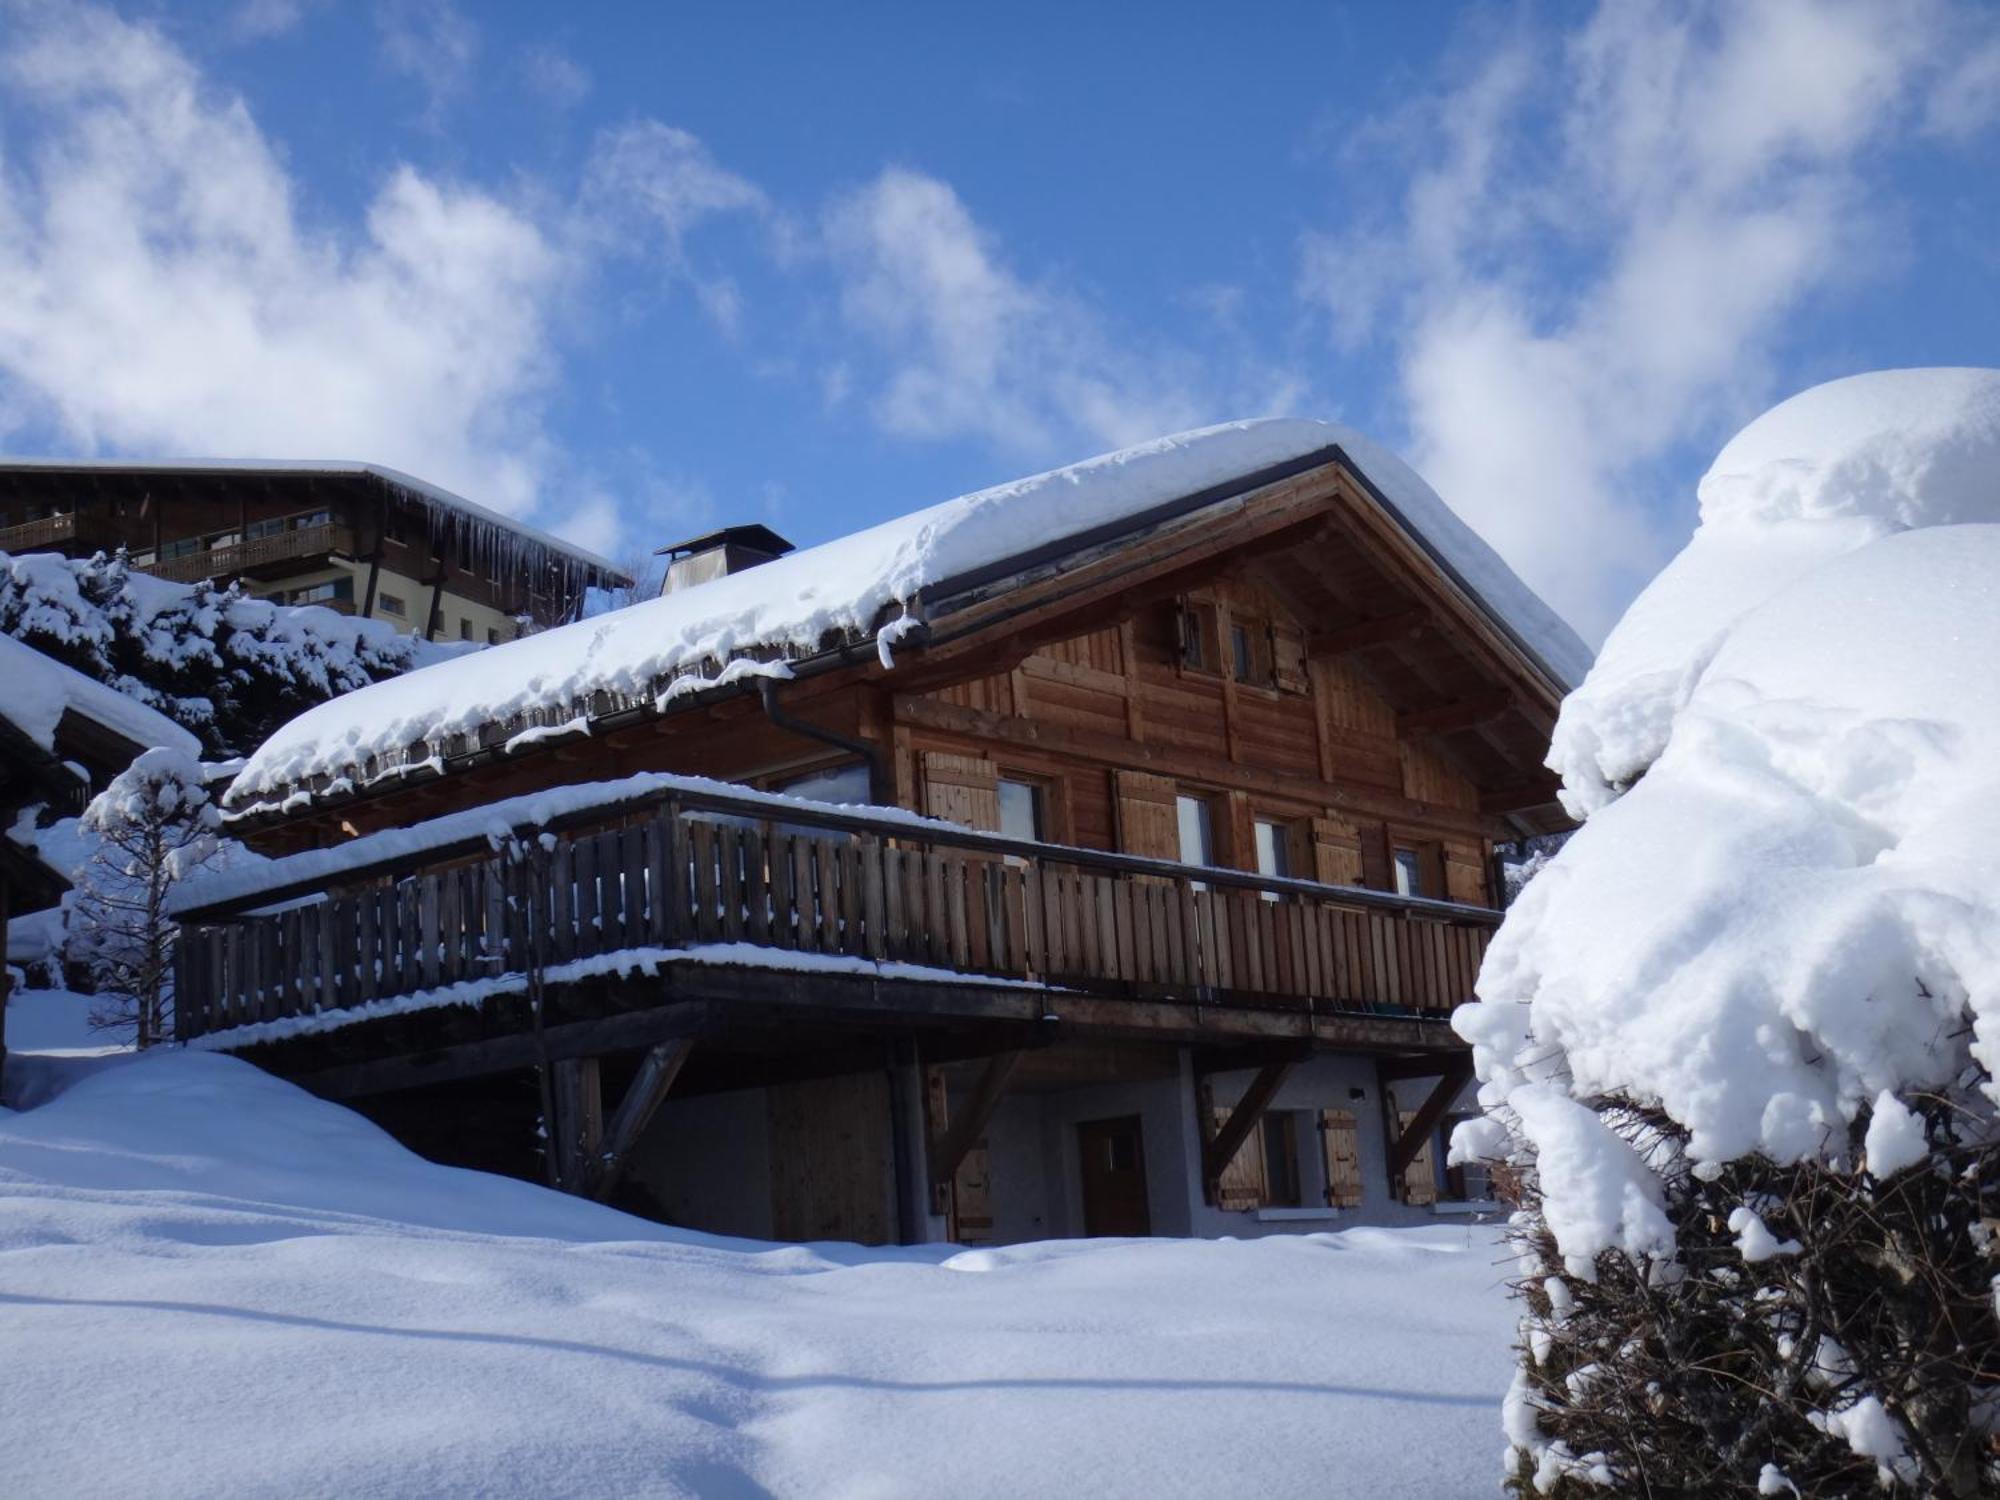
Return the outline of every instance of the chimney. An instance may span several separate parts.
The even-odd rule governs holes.
[[[661,588],[662,595],[676,593],[725,575],[738,573],[794,551],[792,543],[760,523],[725,528],[656,549],[656,555],[669,557]]]

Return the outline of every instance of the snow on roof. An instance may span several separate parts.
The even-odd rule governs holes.
[[[1453,1019],[1474,1047],[1484,1104],[1508,1111],[1543,1160],[1540,1181],[1563,1255],[1577,1265],[1611,1244],[1638,1252],[1672,1245],[1653,1168],[1587,1105],[1609,1094],[1661,1109],[1688,1131],[1691,1160],[1712,1165],[1760,1152],[1780,1162],[1841,1156],[1864,1107],[1895,1117],[1883,1091],[1950,1087],[1954,1079],[2000,1076],[2000,612],[2000,371],[1932,370],[1865,375],[1807,392],[1760,419],[1728,446],[1702,484],[1703,521],[1691,544],[1633,606],[1559,723],[1555,750],[1586,823],[1519,896],[1485,958],[1475,1003]],[[1495,1144],[1491,1121],[1471,1128],[1468,1155]]]
[[[1761,416],[1727,444],[1698,486],[1702,522],[1685,548],[1640,595],[1607,639],[1586,679],[1565,704],[1548,762],[1566,781],[1565,803],[1579,816],[1605,803],[1661,753],[1674,718],[1733,621],[1823,562],[1899,529],[2000,519],[2000,370],[1946,368],[1894,370],[1847,377],[1807,390]]]
[[[626,576],[621,568],[601,556],[419,478],[383,465],[349,460],[176,459],[138,461],[117,459],[0,456],[0,470],[147,474],[154,473],[286,476],[373,477],[436,510],[454,513],[480,525],[503,530],[615,579]]]
[[[731,660],[744,652],[808,654],[832,637],[867,635],[892,606],[912,607],[926,589],[1205,490],[1338,445],[1378,491],[1395,520],[1564,686],[1581,678],[1590,654],[1572,631],[1399,459],[1346,426],[1303,420],[1272,419],[1231,423],[1166,438],[957,498],[699,586],[490,649],[475,660],[447,663],[369,687],[310,710],[279,730],[250,759],[229,797],[239,807],[323,776],[394,775],[412,747],[539,712],[553,722],[576,716],[578,703],[599,692],[633,703],[659,702],[750,674],[789,675],[784,661]],[[715,677],[700,675],[716,662],[729,664]]]
[[[162,715],[7,635],[0,634],[0,681],[6,684],[0,695],[0,713],[43,750],[54,753],[57,727],[65,712],[71,711],[101,724],[141,748],[166,746],[199,756],[202,748],[193,734]]]

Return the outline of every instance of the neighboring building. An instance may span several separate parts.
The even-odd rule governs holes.
[[[601,558],[397,471],[360,463],[12,460],[0,462],[0,552],[58,551],[74,557],[126,547],[134,567],[174,582],[240,581],[246,591],[284,604],[318,604],[346,614],[388,621],[399,630],[433,639],[496,643],[577,618],[588,589],[627,585],[630,580]]]
[[[145,750],[166,745],[196,756],[201,750],[193,735],[163,716],[4,634],[0,636],[0,749],[0,948],[12,919],[55,908],[70,884],[66,875],[45,862],[37,846],[37,834],[51,822],[80,813],[90,798]],[[5,1005],[11,978],[0,963],[0,1062],[5,1057]]]
[[[533,1158],[537,1059],[546,1060],[557,1180],[706,1229],[779,1238],[1014,1240],[1064,1234],[1247,1233],[1429,1216],[1441,1195],[1478,1189],[1442,1170],[1441,1131],[1471,1077],[1467,1049],[1448,1027],[1498,918],[1494,843],[1566,826],[1543,756],[1559,699],[1588,661],[1581,644],[1404,465],[1346,428],[1281,421],[1213,428],[985,492],[743,570],[684,545],[686,585],[626,610],[356,692],[300,716],[252,755],[226,800],[237,834],[280,860],[250,878],[210,880],[190,896],[182,1026],[330,1096],[353,1100],[423,1150],[518,1172]]]

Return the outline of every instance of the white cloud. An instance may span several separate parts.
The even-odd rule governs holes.
[[[382,59],[391,70],[416,82],[426,94],[425,122],[434,128],[442,123],[443,115],[471,83],[480,48],[479,30],[448,0],[377,0],[375,16]]]
[[[591,93],[594,83],[590,70],[555,46],[544,44],[523,49],[520,61],[522,78],[530,92],[557,111],[568,111],[580,105]]]
[[[0,185],[0,417],[78,449],[156,455],[368,458],[410,470],[517,514],[536,502],[551,455],[538,404],[551,363],[547,312],[571,268],[533,221],[497,198],[402,167],[385,176],[357,234],[320,233],[300,223],[288,174],[239,99],[210,92],[193,66],[155,31],[88,8],[37,11],[13,33],[0,63],[12,107],[37,128],[17,136]]]
[[[296,29],[310,10],[324,4],[326,0],[243,0],[237,7],[231,22],[231,29],[238,38],[248,41],[261,40],[286,34]]]
[[[1647,466],[1762,391],[1800,307],[1865,270],[1881,250],[1870,229],[1894,218],[1871,175],[1880,152],[1922,129],[1954,88],[1951,59],[1977,53],[1974,14],[1927,0],[1893,8],[1844,0],[1766,0],[1746,6],[1608,2],[1568,41],[1525,26],[1482,40],[1478,61],[1456,85],[1419,100],[1367,139],[1375,154],[1349,163],[1351,177],[1408,184],[1387,211],[1304,243],[1302,285],[1349,349],[1388,327],[1415,460],[1443,494],[1588,634],[1601,632],[1668,545],[1644,489]]]
[[[829,385],[829,400],[872,382],[874,417],[891,434],[926,440],[973,436],[1023,455],[1075,454],[1079,446],[1116,446],[1211,421],[1283,407],[1298,390],[1280,374],[1252,366],[1233,379],[1173,348],[1141,351],[1118,344],[1082,298],[1024,279],[947,183],[919,172],[893,167],[832,205],[825,223],[825,241],[841,284],[841,308],[846,324],[866,337],[887,363],[878,381],[869,382],[847,362]]]

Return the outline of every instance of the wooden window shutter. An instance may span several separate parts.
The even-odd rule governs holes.
[[[1359,1150],[1358,1122],[1353,1112],[1340,1109],[1324,1109],[1319,1112],[1319,1125],[1326,1180],[1326,1200],[1331,1207],[1357,1207],[1363,1200],[1363,1180]]]
[[[1308,693],[1310,685],[1307,668],[1306,639],[1303,631],[1289,624],[1273,623],[1270,627],[1271,658],[1274,685],[1282,692],[1297,694]]]
[[[1352,825],[1336,818],[1317,817],[1311,820],[1311,837],[1315,878],[1322,883],[1340,885],[1359,885],[1364,881],[1360,834]]]
[[[1172,779],[1144,772],[1122,770],[1114,771],[1120,848],[1126,853],[1170,860],[1179,858],[1179,834],[1176,802],[1177,786]]]
[[[1358,829],[1362,870],[1362,884],[1372,889],[1385,890],[1393,889],[1389,859],[1389,841],[1386,828],[1380,824]]]
[[[1216,1206],[1226,1211],[1243,1211],[1263,1206],[1267,1201],[1263,1123],[1261,1119],[1223,1171],[1218,1182]],[[1230,1111],[1216,1108],[1211,1110],[1211,1139],[1220,1132],[1230,1116]]]
[[[928,815],[984,831],[999,831],[998,768],[988,759],[945,752],[927,751],[922,756],[924,783],[924,810]]]
[[[1485,864],[1481,845],[1451,841],[1444,845],[1444,894],[1450,900],[1473,905],[1486,905],[1488,900]]]
[[[1438,1194],[1433,1140],[1427,1139],[1405,1170],[1403,1185],[1404,1202],[1413,1205],[1427,1205],[1436,1202]],[[1397,1111],[1401,1129],[1407,1130],[1415,1117],[1415,1111]]]

